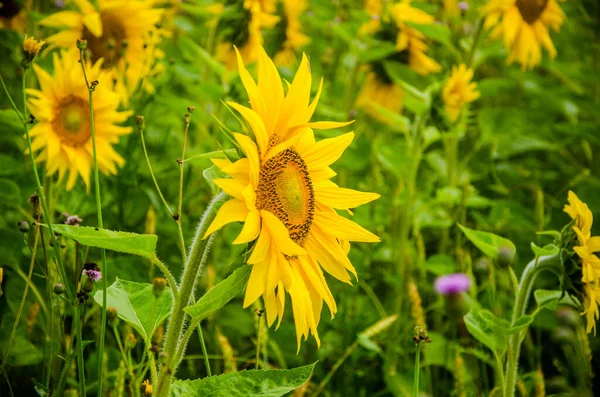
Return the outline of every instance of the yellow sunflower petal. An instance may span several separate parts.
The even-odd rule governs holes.
[[[314,222],[316,222],[322,230],[343,240],[361,242],[378,242],[381,240],[377,236],[363,228],[354,222],[348,219],[334,213],[324,212],[316,212],[314,216]]]
[[[273,214],[265,210],[260,211],[264,226],[268,228],[274,243],[280,251],[290,256],[307,254],[305,250],[293,241],[290,239],[288,230],[282,222]]]
[[[258,236],[260,232],[260,228],[261,222],[260,214],[258,210],[249,211],[245,220],[244,225],[242,230],[238,236],[233,242],[233,244],[244,244],[255,240]]]
[[[309,171],[321,169],[330,165],[339,159],[345,150],[350,144],[354,138],[354,132],[350,132],[337,137],[325,139],[308,148],[302,153],[302,157],[306,163]]]
[[[219,209],[214,219],[204,235],[202,239],[206,239],[211,234],[225,225],[234,222],[240,222],[245,220],[248,214],[248,210],[244,202],[236,199],[231,199],[223,204]]]

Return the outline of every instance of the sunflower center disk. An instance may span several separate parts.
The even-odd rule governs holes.
[[[99,58],[104,58],[103,68],[110,68],[116,64],[118,60],[122,57],[127,46],[126,33],[125,29],[121,21],[115,15],[102,13],[101,18],[103,29],[103,34],[99,37],[94,36],[91,32],[84,28],[83,37],[87,42],[87,46],[92,55],[91,58],[95,63]]]
[[[59,104],[56,112],[58,115],[53,122],[54,131],[56,131],[62,143],[72,147],[78,147],[86,143],[91,136],[89,121],[89,114],[87,108],[87,103],[81,98],[70,97]]]
[[[287,149],[278,154],[262,165],[259,176],[259,184],[256,192],[257,196],[256,206],[260,210],[264,209],[274,214],[288,229],[291,239],[299,245],[303,246],[310,229],[313,219],[315,202],[314,201],[314,192],[306,164],[296,151],[292,149]]]
[[[548,3],[548,0],[517,0],[516,5],[522,17],[528,24],[532,24],[538,20],[541,15],[544,11]]]

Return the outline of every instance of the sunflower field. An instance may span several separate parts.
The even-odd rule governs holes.
[[[593,159],[600,148],[600,2],[589,0],[0,0],[0,397],[42,396],[273,397],[600,396],[600,337],[595,336],[600,315],[600,227],[593,224],[594,213],[600,217],[600,164]]]

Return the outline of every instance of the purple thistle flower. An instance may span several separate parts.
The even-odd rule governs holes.
[[[67,225],[74,226],[80,226],[80,225],[83,221],[80,217],[76,215],[71,215],[73,216],[68,216],[64,223]]]
[[[462,1],[458,3],[459,8],[463,11],[467,11],[469,8],[469,4],[467,2],[463,1]]]
[[[89,280],[93,282],[97,282],[101,279],[102,275],[100,271],[91,269],[87,269],[82,272],[85,277]]]
[[[466,274],[462,273],[455,273],[452,274],[441,276],[436,279],[434,285],[436,292],[443,295],[447,295],[456,294],[468,291],[471,285],[471,280]]]

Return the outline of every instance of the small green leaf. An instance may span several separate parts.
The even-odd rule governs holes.
[[[52,224],[54,232],[77,241],[81,244],[87,246],[102,248],[123,253],[138,255],[150,259],[154,257],[157,240],[157,236],[149,234],[140,234],[102,229],[91,227],[81,227],[58,224]]]
[[[213,165],[203,171],[203,176],[209,184],[211,188],[212,193],[215,194],[221,189],[212,181],[215,179],[223,179],[229,177],[217,167]]]
[[[450,48],[452,46],[450,38],[451,36],[451,32],[447,25],[439,24],[420,24],[409,22],[407,22],[408,25],[415,29],[419,31],[428,38],[446,45]]]
[[[542,247],[537,246],[534,242],[531,242],[531,248],[534,253],[536,257],[552,255],[555,255],[559,253],[560,249],[559,247],[554,244],[549,244]]]
[[[240,397],[245,396],[268,397],[279,397],[298,388],[308,381],[311,376],[315,364],[287,370],[248,370],[193,380],[176,380],[171,387],[171,397]]]
[[[216,285],[212,288],[194,304],[183,309],[192,317],[192,321],[198,321],[204,319],[211,313],[221,308],[241,292],[245,287],[250,276],[251,266],[244,265],[237,269],[227,278]]]
[[[366,51],[360,51],[358,58],[361,63],[369,63],[380,60],[384,59],[398,51],[394,43],[388,42],[378,42],[377,45],[372,46]]]
[[[492,233],[474,230],[458,224],[459,227],[470,241],[486,255],[494,259],[497,259],[502,248],[510,248],[512,256],[514,256],[516,249],[514,244],[509,240]]]
[[[518,332],[527,327],[533,321],[534,317],[531,315],[523,315],[515,321],[515,323],[509,328],[505,330],[506,334],[513,334]]]
[[[117,311],[118,317],[129,324],[138,331],[144,340],[148,342],[156,329],[171,313],[173,304],[173,297],[170,289],[165,289],[157,299],[154,294],[152,284],[144,283],[140,283],[117,279],[107,290],[107,307],[114,307]],[[94,300],[102,307],[103,291],[99,290],[94,296]]]
[[[384,354],[382,350],[376,342],[372,340],[369,336],[363,333],[359,333],[357,339],[358,343],[364,348],[369,351],[374,352],[381,355]]]
[[[554,310],[557,306],[559,301],[563,295],[562,291],[552,290],[539,289],[534,291],[534,296],[535,300],[538,306],[537,310],[542,310],[540,309],[546,308],[550,310]]]

